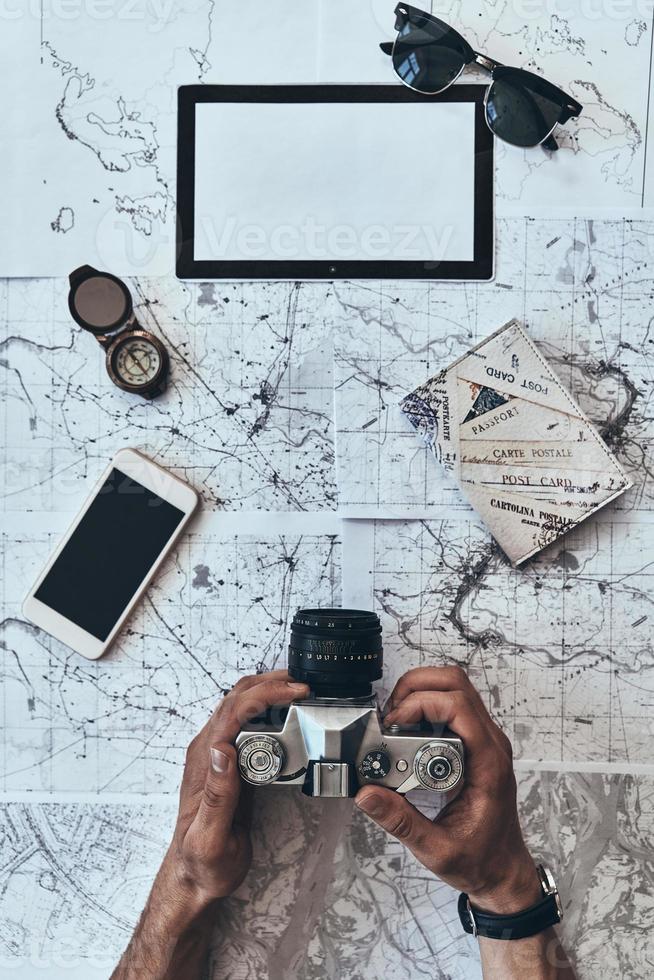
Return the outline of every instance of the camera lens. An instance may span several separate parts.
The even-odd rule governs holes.
[[[380,620],[374,612],[350,609],[301,609],[295,614],[291,627],[288,665],[290,674],[295,680],[307,683],[318,697],[355,698],[369,695],[372,689],[371,684],[382,676],[383,655]]]

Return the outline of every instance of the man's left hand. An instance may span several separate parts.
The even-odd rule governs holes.
[[[244,879],[251,863],[250,818],[250,788],[243,785],[239,775],[234,740],[246,723],[273,705],[285,705],[310,693],[306,685],[291,682],[286,670],[242,678],[220,704],[207,724],[193,740],[188,748],[180,796],[179,813],[172,843],[167,858],[169,870],[185,895],[190,892],[200,905],[232,893]]]

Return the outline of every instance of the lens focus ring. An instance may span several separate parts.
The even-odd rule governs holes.
[[[302,609],[297,612],[292,622],[289,649],[289,671],[294,679],[308,684],[316,694],[328,697],[353,697],[366,696],[371,693],[371,682],[381,677],[383,660],[381,626],[377,614],[368,611],[348,609]]]

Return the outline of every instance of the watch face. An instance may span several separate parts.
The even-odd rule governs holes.
[[[146,336],[140,335],[130,335],[118,343],[112,353],[111,360],[111,367],[118,382],[132,389],[148,388],[161,372],[163,364],[162,353],[155,341]]]

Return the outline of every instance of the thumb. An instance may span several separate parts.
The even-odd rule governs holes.
[[[241,784],[237,769],[236,752],[230,743],[218,743],[210,748],[209,765],[195,822],[198,830],[204,835],[206,842],[219,848],[230,834],[239,799]]]
[[[355,799],[355,804],[376,823],[408,847],[421,863],[427,866],[434,855],[434,851],[439,835],[439,829],[400,794],[386,788],[368,786],[359,791]]]

